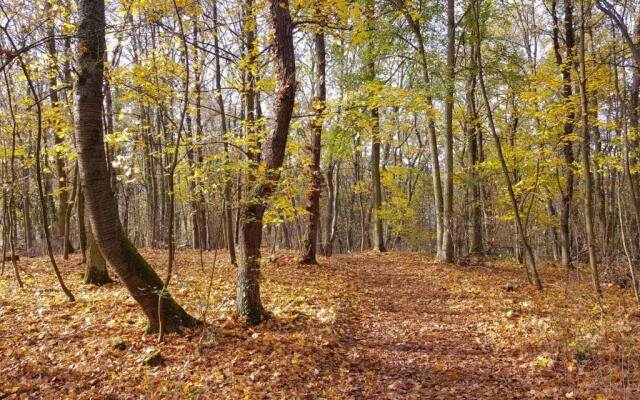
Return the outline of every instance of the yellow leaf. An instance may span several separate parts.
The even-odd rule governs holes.
[[[544,356],[540,356],[536,359],[536,363],[541,367],[546,368],[552,366],[553,366],[554,361]]]

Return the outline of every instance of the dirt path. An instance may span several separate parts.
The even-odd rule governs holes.
[[[351,363],[351,370],[361,376],[376,375],[376,387],[365,387],[365,379],[355,380],[351,393],[357,398],[375,398],[476,399],[485,398],[508,399],[527,398],[531,386],[519,376],[514,375],[515,361],[511,355],[500,354],[486,342],[483,334],[460,311],[455,309],[456,297],[433,280],[433,270],[439,268],[446,270],[446,266],[425,267],[425,261],[407,264],[405,260],[392,259],[388,256],[372,254],[363,258],[339,258],[337,263],[349,265],[343,272],[347,281],[353,282],[360,295],[351,309],[353,320],[343,322],[349,329],[349,335],[344,338],[346,347],[351,347],[348,358]]]

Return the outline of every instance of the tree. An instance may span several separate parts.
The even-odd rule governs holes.
[[[219,32],[218,1],[213,1],[213,11],[214,35],[213,42],[214,46],[215,80],[216,98],[220,112],[220,124],[224,145],[224,159],[227,167],[230,159],[229,150],[229,146],[227,138],[227,130],[228,130],[225,105],[222,93],[222,83],[221,60],[219,40]],[[235,239],[234,237],[232,207],[232,184],[231,177],[227,169],[226,173],[223,192],[224,204],[224,232],[226,244],[229,252],[229,260],[232,265],[236,265]]]
[[[380,175],[380,154],[381,146],[380,115],[376,100],[370,105],[371,131],[372,136],[371,157],[371,171],[372,183],[374,227],[373,236],[373,251],[386,252],[384,241],[382,210],[382,191]],[[367,75],[370,80],[376,81],[376,51],[372,39],[370,39],[366,57],[367,59]],[[365,6],[366,8],[366,16],[370,31],[373,32],[375,18],[375,4],[371,1],[367,1]]]
[[[582,141],[581,145],[582,153],[582,165],[584,177],[585,209],[585,221],[588,251],[589,264],[592,274],[592,280],[595,292],[600,299],[602,296],[596,253],[596,247],[594,231],[593,198],[593,184],[591,171],[590,150],[591,145],[590,132],[590,116],[587,89],[587,79],[585,51],[585,37],[586,35],[585,22],[586,17],[585,8],[591,5],[585,6],[585,0],[580,0],[581,17],[580,22],[579,61],[579,71],[578,69],[581,111],[582,133]]]
[[[259,288],[261,246],[269,249],[272,261],[285,249],[294,251],[308,264],[319,257],[367,250],[432,251],[437,259],[464,264],[485,256],[510,256],[527,265],[528,278],[535,284],[534,263],[553,261],[578,268],[589,262],[593,278],[626,282],[629,264],[640,250],[639,128],[640,76],[636,54],[640,32],[638,3],[607,0],[537,0],[441,2],[313,0],[295,5],[293,28],[301,32],[291,58],[273,37],[271,4],[254,0],[190,2],[168,0],[109,3],[107,8],[109,56],[103,52],[102,145],[105,157],[87,162],[99,145],[79,136],[78,157],[73,136],[74,107],[98,107],[70,93],[73,60],[93,54],[84,44],[75,49],[75,10],[55,1],[42,5],[6,0],[0,6],[0,79],[0,169],[5,266],[14,258],[46,252],[57,276],[65,278],[67,263],[55,264],[65,254],[56,239],[64,230],[65,244],[79,244],[90,269],[105,241],[118,250],[103,253],[112,278],[140,263],[122,259],[127,247],[168,250],[168,280],[160,284],[154,276],[143,279],[149,292],[167,289],[181,248],[197,248],[202,266],[208,251],[226,247],[232,265],[236,250],[244,253],[238,279],[239,312],[253,323],[264,318]],[[110,186],[99,186],[100,216],[82,204],[89,185],[76,172],[76,163],[92,180],[97,170]],[[14,269],[27,287],[33,283],[17,259]],[[92,223],[95,217],[110,227],[108,232]],[[116,244],[120,230],[129,243]],[[298,106],[288,104],[294,90]],[[619,269],[619,259],[627,259],[627,268]],[[97,126],[97,119],[77,129]],[[298,67],[292,84],[292,64]],[[109,258],[120,257],[120,267]]]
[[[240,253],[237,277],[236,311],[239,316],[246,318],[248,324],[255,325],[264,320],[267,316],[261,302],[259,282],[260,272],[260,248],[262,241],[263,218],[266,207],[265,201],[273,192],[280,176],[283,163],[295,97],[296,83],[296,72],[293,39],[293,29],[288,0],[281,1],[269,0],[269,14],[274,33],[272,47],[275,63],[276,87],[272,113],[271,135],[264,145],[264,154],[263,165],[266,176],[262,180],[252,182],[241,209],[240,220]]]
[[[572,268],[571,254],[570,216],[574,190],[574,168],[573,164],[575,160],[573,149],[573,139],[575,112],[570,100],[573,94],[571,74],[571,70],[574,56],[575,38],[573,26],[573,5],[571,0],[564,0],[564,20],[566,53],[564,60],[561,53],[559,23],[556,12],[556,0],[552,0],[552,16],[554,25],[552,31],[554,51],[557,65],[561,70],[563,83],[562,92],[562,100],[565,104],[567,110],[562,134],[559,139],[559,143],[564,159],[564,176],[565,182],[559,186],[561,197],[560,228],[561,261],[564,268]]]
[[[57,225],[57,235],[62,245],[68,248],[70,245],[64,242],[65,234],[66,213],[69,197],[66,168],[64,155],[57,151],[55,161],[58,186],[57,190],[58,194]],[[61,114],[60,106],[59,102],[57,77],[58,57],[56,46],[56,38],[55,21],[51,7],[51,3],[47,2],[46,7],[50,15],[47,21],[48,35],[47,45],[49,56],[51,60],[51,70],[49,73],[49,98],[52,109],[56,111],[56,114]],[[52,128],[55,146],[61,146],[64,141],[64,133],[60,131],[59,127],[62,123],[54,120]]]
[[[162,317],[163,331],[168,332],[178,331],[181,327],[192,327],[198,322],[179,306],[167,291],[159,298],[164,285],[160,278],[131,242],[124,231],[120,222],[114,195],[111,189],[109,171],[107,167],[102,125],[103,79],[103,65],[105,45],[105,12],[103,0],[81,0],[79,4],[78,27],[78,50],[77,68],[78,77],[75,87],[75,127],[81,180],[92,231],[100,250],[133,297],[141,307],[149,322],[148,331],[157,331]]]
[[[453,159],[453,111],[455,83],[455,13],[454,0],[447,0],[447,39],[445,97],[445,142],[444,140],[445,152],[444,156],[445,162],[445,174],[443,216],[442,243],[442,248],[440,256],[443,261],[449,262],[453,262],[454,255],[453,236],[453,203],[454,199],[453,176],[454,172]]]
[[[307,197],[308,201],[307,210],[309,214],[306,234],[303,246],[304,254],[302,260],[302,264],[317,264],[316,255],[318,245],[320,214],[320,196],[322,184],[322,173],[320,169],[322,134],[324,119],[324,111],[326,107],[326,51],[324,27],[320,25],[315,28],[313,38],[315,55],[314,94],[311,104],[312,112],[314,116],[309,125],[309,129],[311,133],[311,140],[310,144],[312,159],[308,172],[311,182]],[[315,17],[321,19],[321,12],[316,5]]]
[[[542,290],[542,284],[538,274],[535,257],[532,249],[529,244],[520,213],[520,209],[516,199],[511,178],[502,149],[502,145],[496,129],[490,102],[484,79],[483,63],[481,50],[482,40],[479,6],[481,0],[474,0],[475,33],[476,39],[476,51],[478,75],[478,80],[487,112],[487,119],[490,131],[494,139],[498,156],[505,181],[512,208],[515,218],[518,236],[520,239],[525,250],[528,261],[528,275],[529,281],[535,285],[537,289]]]
[[[469,177],[471,189],[470,221],[469,244],[469,253],[479,255],[484,254],[482,238],[482,228],[481,187],[479,181],[480,178],[478,173],[480,161],[480,144],[482,132],[479,128],[476,106],[476,88],[477,84],[476,51],[475,47],[472,43],[469,50],[469,76],[467,80],[466,109],[466,118],[465,122],[468,145],[469,163],[470,173]]]
[[[394,6],[403,14],[412,31],[417,43],[415,50],[417,54],[421,72],[422,83],[426,92],[425,98],[427,107],[426,111],[429,148],[431,155],[431,170],[434,202],[436,214],[436,256],[441,259],[445,258],[443,251],[443,236],[444,222],[443,193],[440,169],[440,164],[435,122],[433,115],[434,111],[434,104],[431,92],[431,78],[425,40],[422,33],[418,17],[411,13],[404,1],[394,2]]]

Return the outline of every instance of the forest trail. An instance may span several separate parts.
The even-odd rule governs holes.
[[[407,263],[412,257],[399,263],[396,255],[370,254],[354,263],[347,257],[339,258],[340,262],[351,266],[343,271],[355,282],[361,296],[351,327],[349,358],[352,370],[365,375],[374,373],[377,379],[374,397],[395,398],[469,399],[488,398],[526,398],[532,387],[513,365],[517,362],[511,355],[500,355],[486,340],[486,335],[479,331],[478,326],[456,307],[459,297],[441,286],[443,277],[437,278],[440,283],[432,281],[433,275],[446,273],[449,267],[425,261]],[[356,386],[353,391],[356,398],[372,398]],[[442,268],[439,274],[434,269]]]
[[[275,317],[257,327],[248,329],[233,317],[234,269],[225,265],[224,255],[218,257],[207,316],[210,327],[168,337],[167,342],[158,346],[155,335],[144,335],[144,317],[119,283],[97,288],[81,284],[78,258],[60,263],[78,302],[65,303],[44,258],[20,260],[21,266],[30,273],[25,291],[20,292],[7,272],[0,281],[0,397],[79,398],[379,399],[639,399],[638,338],[640,319],[631,306],[630,290],[606,287],[607,313],[602,321],[593,303],[587,274],[576,273],[567,284],[566,273],[555,267],[543,266],[541,271],[547,287],[541,295],[525,283],[522,267],[506,261],[487,261],[480,265],[462,267],[434,262],[430,257],[414,253],[369,253],[322,258],[319,266],[298,266],[296,253],[279,252],[273,257],[265,257],[263,288],[265,306]],[[195,315],[202,316],[203,306],[213,254],[205,253],[204,271],[196,251],[180,251],[171,293]],[[166,362],[153,368],[143,364],[146,357],[159,349]],[[166,255],[161,251],[144,251],[155,267],[164,265]]]

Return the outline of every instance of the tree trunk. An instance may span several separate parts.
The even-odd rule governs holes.
[[[594,206],[595,214],[597,219],[600,236],[602,243],[602,248],[607,249],[611,239],[608,234],[608,223],[606,210],[607,206],[607,201],[605,191],[605,180],[603,171],[597,167],[597,157],[596,160],[596,167],[593,173],[593,188],[596,200]],[[602,156],[602,144],[600,128],[596,123],[591,126],[593,134],[594,152],[596,157]],[[589,110],[591,119],[597,120],[598,116],[599,105],[598,96],[591,96]],[[589,50],[595,54],[596,50],[592,24],[588,27],[589,46]],[[585,18],[591,19],[592,15],[591,7],[586,11]],[[636,34],[640,29],[636,23]],[[633,71],[636,72],[636,67]]]
[[[34,255],[34,232],[32,219],[31,212],[32,207],[30,197],[30,180],[29,167],[24,167],[24,176],[23,207],[24,226],[25,234],[25,251],[28,256]]]
[[[106,261],[100,250],[90,229],[86,230],[87,252],[84,280],[85,284],[103,285],[113,282],[108,274]],[[85,225],[90,227],[90,222]]]
[[[105,17],[103,0],[79,0],[78,47],[87,50],[78,55],[78,80],[75,86],[75,125],[81,181],[92,231],[99,248],[135,300],[139,303],[149,322],[148,331],[156,331],[159,326],[159,294],[163,287],[163,282],[154,270],[138,252],[126,235],[119,221],[115,198],[111,188],[104,146],[102,113],[103,55],[105,47]],[[161,310],[164,332],[178,331],[180,327],[195,325],[196,320],[188,314],[165,292],[161,302]]]
[[[640,144],[640,140],[638,136],[640,129],[640,97],[640,60],[636,60],[632,73],[632,81],[629,96],[629,133],[626,145],[631,148],[631,152],[627,152],[628,164],[626,168],[629,176],[629,185],[636,218],[636,223],[640,223],[640,184],[637,170],[639,161],[637,150]],[[635,20],[634,39],[640,44],[640,9],[634,19]]]
[[[557,230],[555,226],[551,226],[550,230],[551,234],[552,244],[551,242],[552,250],[552,256],[554,261],[558,261],[560,258],[559,243]],[[557,215],[552,199],[548,199],[548,204],[547,202],[549,214],[551,218],[555,219]]]
[[[563,133],[560,139],[564,163],[564,185],[560,185],[561,198],[560,221],[560,233],[561,263],[566,268],[572,268],[571,255],[571,247],[570,218],[574,187],[574,177],[573,164],[575,160],[572,142],[569,137],[573,134],[574,126],[575,112],[570,102],[572,95],[571,68],[573,60],[573,49],[575,45],[575,40],[573,26],[573,9],[572,0],[564,0],[564,22],[565,34],[566,56],[563,60],[560,50],[559,23],[556,12],[556,0],[552,1],[553,35],[553,41],[556,63],[561,70],[563,83],[562,99],[568,109],[566,113],[566,121],[563,127]]]
[[[526,253],[529,263],[527,274],[529,281],[535,285],[538,290],[542,290],[542,284],[538,274],[535,257],[532,249],[529,243],[522,221],[519,208],[512,185],[511,176],[504,157],[500,140],[495,125],[491,105],[484,81],[481,48],[482,37],[481,36],[478,0],[474,0],[475,33],[476,37],[476,51],[478,74],[478,79],[482,95],[486,108],[489,129],[494,139],[498,156],[505,181],[515,219],[516,227],[519,238]]]
[[[309,214],[307,224],[306,234],[303,245],[304,252],[301,264],[317,264],[316,255],[318,246],[320,211],[320,197],[322,182],[322,174],[320,169],[321,151],[321,139],[323,127],[326,96],[326,60],[325,35],[322,27],[316,27],[314,34],[315,66],[315,82],[314,95],[311,106],[314,116],[310,124],[312,161],[308,172],[311,179],[311,187],[307,193],[308,204],[306,208]],[[321,18],[321,12],[317,10],[316,15]]]
[[[429,148],[431,155],[432,169],[431,167],[435,211],[436,215],[436,254],[439,259],[443,258],[442,252],[443,222],[443,196],[437,140],[435,123],[433,115],[433,100],[431,95],[427,93],[426,97],[428,109],[427,112],[427,124]],[[402,11],[413,32],[418,44],[417,49],[419,53],[423,81],[426,86],[431,86],[431,81],[428,66],[428,60],[424,40],[419,22],[415,19],[406,7],[402,7]]]
[[[331,162],[328,167],[326,173],[327,191],[328,195],[327,212],[325,222],[325,232],[323,250],[323,256],[330,257],[333,253],[333,243],[335,239],[338,215],[339,179],[339,174],[340,164]],[[349,246],[351,246],[351,240],[349,232],[348,238],[349,242]]]
[[[87,256],[87,226],[90,226],[90,222],[86,219],[85,207],[84,194],[80,185],[78,192],[77,208],[78,226],[80,247],[82,255],[82,262],[86,264]]]
[[[478,151],[478,128],[475,93],[476,91],[476,58],[474,45],[470,47],[470,74],[467,83],[467,138],[469,145],[469,159],[471,194],[470,221],[471,226],[469,233],[470,240],[469,245],[469,253],[476,255],[483,254],[482,231],[481,189],[478,181],[479,177],[477,171],[479,162]]]
[[[5,264],[7,259],[7,248],[8,236],[7,232],[9,225],[7,198],[8,190],[4,189],[2,195],[3,193],[2,200],[3,207],[2,218],[2,235],[0,240],[2,241],[2,258],[0,261],[0,276],[4,275],[5,268]]]
[[[386,251],[384,242],[383,227],[383,220],[380,214],[382,210],[382,196],[380,172],[380,144],[379,121],[378,109],[374,109],[371,113],[374,121],[374,136],[372,145],[371,162],[372,185],[374,210],[373,209],[374,227],[374,235],[373,251],[384,252]]]
[[[594,233],[593,194],[590,160],[590,131],[587,88],[587,79],[585,61],[585,0],[580,0],[581,16],[580,23],[579,70],[579,89],[581,102],[582,133],[583,139],[581,144],[582,150],[582,164],[584,176],[585,194],[585,224],[587,239],[589,261],[589,265],[592,273],[592,281],[596,295],[601,299],[602,293],[596,256],[596,247]]]
[[[67,260],[69,259],[69,255],[73,249],[71,247],[70,235],[71,231],[71,215],[73,210],[78,189],[78,171],[76,167],[73,183],[72,195],[69,199],[68,203],[65,207],[64,224],[64,234],[63,259]]]
[[[58,204],[56,221],[57,223],[56,235],[59,239],[59,241],[64,247],[65,221],[65,217],[68,201],[68,197],[67,178],[64,155],[56,152],[55,160],[58,186],[57,190],[58,194]],[[57,85],[57,54],[55,38],[55,19],[51,15],[48,19],[47,28],[48,39],[47,42],[48,53],[51,63],[49,74],[49,96],[52,109],[57,109],[56,115],[61,115]],[[52,130],[54,138],[54,142],[56,146],[62,146],[64,141],[64,137],[62,133],[58,131],[58,125],[63,125],[55,121],[54,117]],[[45,3],[48,10],[51,11],[51,6],[49,2]]]
[[[379,111],[376,105],[370,109],[370,115],[372,122],[372,129],[371,166],[370,164],[372,183],[373,205],[373,251],[386,252],[384,241],[383,220],[381,215],[382,209],[382,193],[380,171],[380,150],[381,144],[380,121]],[[368,78],[372,81],[376,81],[375,58],[375,45],[371,42],[369,46],[367,65],[368,69]],[[373,29],[373,23],[375,20],[375,4],[371,1],[366,1],[368,25],[372,25],[369,29]]]
[[[49,228],[49,218],[47,204],[43,182],[41,163],[41,157],[43,137],[43,122],[43,112],[41,99],[35,84],[21,54],[18,51],[16,44],[10,35],[7,36],[8,41],[14,51],[18,53],[17,56],[20,67],[24,75],[30,93],[35,104],[36,118],[36,145],[35,154],[36,178],[38,190],[38,195],[40,203],[42,220],[42,226],[46,241],[47,251],[51,265],[57,280],[63,292],[69,301],[74,302],[75,298],[66,285],[59,268],[54,255],[51,234]],[[13,135],[14,141],[16,136],[15,125],[15,116],[12,109],[11,114],[14,128]],[[15,154],[15,146],[12,151],[12,161]],[[15,174],[12,172],[13,181],[15,181]],[[8,98],[12,98],[10,92]]]
[[[210,246],[208,242],[207,217],[207,208],[205,202],[205,196],[203,192],[200,188],[200,178],[196,182],[197,193],[193,202],[194,206],[194,223],[195,231],[194,244],[197,240],[198,248],[202,250],[207,250]],[[202,120],[202,80],[205,72],[200,64],[200,58],[198,50],[194,49],[195,81],[195,124],[196,130],[193,139],[197,142],[204,134],[204,130]],[[196,153],[198,165],[201,169],[204,163],[204,158],[202,148],[198,146]],[[200,29],[195,25],[193,32],[196,39]]]
[[[367,248],[366,243],[368,235],[366,219],[366,215],[362,188],[358,187],[361,181],[361,164],[360,159],[361,155],[360,146],[360,139],[357,135],[355,142],[354,163],[354,187],[357,189],[359,209],[360,235],[360,251],[363,252]]]
[[[260,298],[259,278],[260,274],[260,249],[262,238],[262,218],[266,206],[264,202],[273,191],[279,179],[279,171],[283,164],[284,156],[295,97],[296,83],[295,61],[293,39],[293,29],[288,0],[270,0],[269,4],[271,21],[274,31],[272,47],[275,60],[275,72],[277,85],[273,102],[272,135],[264,145],[264,164],[268,179],[251,182],[252,186],[247,193],[245,201],[241,211],[240,254],[237,272],[237,286],[236,311],[238,315],[246,318],[248,324],[258,324],[266,317]]]
[[[447,0],[447,48],[446,71],[445,126],[445,186],[444,194],[442,247],[440,256],[443,261],[452,262],[454,257],[453,234],[453,123],[453,105],[455,69],[455,29],[454,0]]]

